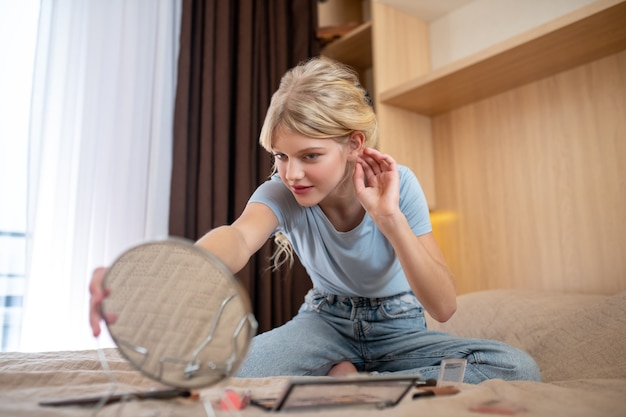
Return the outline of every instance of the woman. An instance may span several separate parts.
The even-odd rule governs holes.
[[[295,251],[311,278],[313,285],[297,315],[284,325],[254,337],[249,353],[237,374],[241,377],[258,377],[278,375],[339,375],[353,372],[418,373],[424,378],[437,378],[441,361],[447,358],[467,359],[465,382],[474,383],[490,378],[539,380],[540,374],[537,365],[526,353],[500,342],[476,339],[464,339],[426,329],[424,310],[441,323],[448,320],[456,311],[456,297],[453,277],[433,236],[426,199],[416,177],[408,168],[397,164],[392,157],[374,149],[377,137],[377,121],[370,101],[352,69],[330,60],[319,58],[301,64],[286,73],[272,99],[260,136],[260,144],[275,157],[275,174],[254,192],[240,217],[233,224],[214,228],[196,243],[216,255],[236,274],[269,237],[274,236],[279,248],[273,259],[276,266],[289,261]],[[100,289],[104,269],[97,269],[92,280],[91,324],[96,336],[100,333],[99,306],[104,295]]]

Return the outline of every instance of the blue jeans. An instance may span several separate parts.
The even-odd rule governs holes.
[[[297,315],[284,325],[254,337],[248,354],[237,374],[238,377],[295,376],[325,376],[334,364],[347,361],[353,363],[359,372],[420,374],[423,379],[438,378],[441,360],[449,358],[463,358],[467,360],[464,383],[478,383],[487,379],[498,378],[506,380],[541,380],[540,372],[534,360],[523,351],[498,341],[456,337],[452,335],[427,329],[423,308],[411,292],[385,298],[345,297],[324,293],[314,288],[307,295]]]

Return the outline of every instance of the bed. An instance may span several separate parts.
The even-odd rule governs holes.
[[[536,359],[542,371],[543,382],[489,380],[477,385],[462,384],[456,395],[413,398],[408,394],[396,407],[385,409],[384,414],[392,417],[437,416],[466,416],[493,415],[485,411],[471,411],[478,404],[501,404],[513,406],[521,416],[626,416],[626,292],[610,295],[595,295],[522,290],[489,290],[460,295],[457,314],[447,323],[441,324],[428,319],[430,327],[450,332],[461,336],[499,339],[526,350]],[[289,379],[284,377],[253,379],[230,378],[216,386],[200,390],[197,398],[180,398],[161,400],[124,401],[97,409],[77,406],[43,407],[38,402],[106,394],[114,388],[117,393],[161,389],[150,380],[142,376],[113,349],[106,349],[99,353],[105,354],[115,382],[103,371],[98,351],[75,351],[32,353],[0,353],[0,416],[131,416],[184,416],[238,415],[234,412],[220,410],[219,401],[226,389],[241,393],[249,391],[253,397],[279,396]],[[303,416],[313,415],[352,416],[357,412],[359,416],[380,415],[382,411],[371,407],[351,407],[334,409],[302,411],[280,414]],[[249,405],[238,413],[244,416],[259,416],[273,413]]]

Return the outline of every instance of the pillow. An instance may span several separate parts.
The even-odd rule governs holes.
[[[607,298],[590,307],[582,308],[571,314],[548,320],[544,325],[530,329],[528,336],[533,343],[528,345],[528,351],[531,355],[541,357],[540,367],[544,381],[598,378],[626,378],[626,291]]]
[[[543,323],[547,317],[555,318],[569,315],[585,307],[592,306],[607,297],[602,295],[572,294],[520,289],[493,289],[474,292],[460,295],[457,300],[457,312],[448,322],[438,323],[427,315],[427,321],[429,328],[448,332],[463,337],[473,337],[500,340],[523,349],[527,349],[528,338],[524,336],[527,329],[534,327],[539,323]]]
[[[526,351],[536,360],[541,370],[544,381],[551,381],[594,377],[599,378],[626,377],[626,291],[614,296],[560,293],[530,290],[502,289],[473,292],[459,296],[457,313],[447,323],[438,323],[427,317],[430,329],[445,331],[463,337],[473,337],[500,340]]]

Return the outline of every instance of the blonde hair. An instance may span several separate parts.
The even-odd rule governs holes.
[[[377,122],[370,97],[360,84],[356,72],[350,67],[328,58],[318,57],[301,63],[287,72],[282,78],[278,89],[273,95],[261,130],[259,142],[268,152],[272,152],[273,139],[278,129],[282,127],[305,136],[318,139],[332,139],[344,144],[352,132],[361,131],[365,136],[364,147],[374,147],[377,142],[378,133]],[[293,249],[287,238],[281,233],[276,233],[275,240],[277,248],[271,259],[275,270],[288,260],[291,266],[293,261]]]

